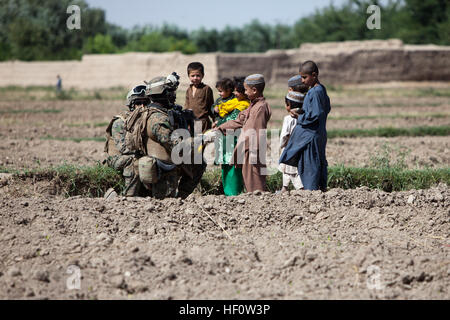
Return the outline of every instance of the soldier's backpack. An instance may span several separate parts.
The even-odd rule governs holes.
[[[104,150],[104,152],[111,156],[118,155],[120,154],[120,152],[117,148],[112,137],[112,127],[114,123],[117,119],[120,119],[125,122],[128,115],[126,112],[124,112],[120,114],[113,117],[108,126],[106,130],[106,140]]]
[[[154,104],[150,104],[148,107],[141,106],[135,109],[131,115],[127,119],[125,125],[126,131],[127,131],[125,140],[128,149],[134,152],[138,157],[147,155],[170,163],[172,162],[169,152],[158,142],[149,128],[147,128],[147,124],[150,117],[153,113],[162,113],[167,116],[168,115],[167,111]]]

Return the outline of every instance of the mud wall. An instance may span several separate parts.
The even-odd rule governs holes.
[[[145,80],[149,80],[157,76],[167,75],[174,71],[180,74],[183,86],[188,86],[186,70],[187,65],[193,61],[201,61],[205,66],[205,81],[212,84],[217,78],[216,56],[212,54],[185,55],[178,52],[172,53],[134,53],[116,54],[84,55],[81,61],[30,62],[14,61],[0,63],[0,86],[16,85],[21,86],[43,86],[56,85],[56,75],[61,75],[63,82],[63,87],[68,88],[72,87],[86,89],[95,88],[130,87]]]
[[[315,44],[304,44],[299,49],[289,50],[270,51],[264,54],[218,54],[218,77],[228,77],[238,73],[244,74],[257,73],[263,73],[268,83],[285,85],[288,78],[296,74],[301,63],[306,60],[313,60],[318,64],[321,79],[326,82],[339,84],[396,81],[450,81],[450,46],[420,45],[405,45],[398,39],[383,41],[379,40],[361,41],[334,42]]]
[[[204,81],[212,86],[218,78],[262,73],[269,84],[284,86],[288,78],[296,74],[302,61],[313,60],[318,63],[322,81],[337,84],[394,81],[450,81],[450,47],[430,45],[405,45],[399,40],[382,40],[333,42],[314,44],[304,44],[298,49],[269,51],[265,53],[239,54],[213,53],[206,54],[186,55],[179,53],[135,53],[95,55],[85,55],[81,61],[31,62],[12,61],[0,63],[0,86],[16,85],[23,86],[38,85],[42,86],[55,85],[57,73],[63,77],[63,87],[88,88],[129,87],[144,80],[176,71],[182,76],[181,85],[185,88],[188,84],[186,69],[189,62],[200,61],[204,64],[206,73]]]

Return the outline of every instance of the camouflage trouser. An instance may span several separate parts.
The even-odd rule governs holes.
[[[133,157],[132,155],[116,155],[112,156],[108,156],[105,161],[108,166],[118,171],[123,172],[124,168],[131,164]]]
[[[148,156],[146,156],[139,159],[138,171],[139,175],[139,179],[142,184],[150,193],[152,197],[160,199],[171,197],[175,197],[180,176],[178,168],[176,167],[169,171],[165,171],[157,162],[160,161],[155,158]],[[165,168],[168,170],[170,166]]]
[[[204,162],[201,164],[182,165],[183,167],[182,173],[178,188],[178,194],[177,196],[183,199],[187,198],[194,190],[200,181],[204,172],[205,172],[207,164]]]
[[[162,173],[160,177],[158,183],[151,184],[152,197],[156,198],[161,199],[169,197],[175,197],[176,195],[178,183],[180,176],[177,168],[173,170],[168,172]]]
[[[131,164],[124,168],[123,172],[123,176],[125,181],[125,187],[123,191],[123,195],[128,197],[141,196],[145,196],[145,190],[139,178],[139,174],[137,168],[138,159],[134,159]]]
[[[112,156],[108,156],[105,162],[108,166],[122,173],[125,183],[125,187],[121,195],[128,196],[142,196],[142,186],[139,180],[138,172],[135,168],[136,164],[136,160],[134,156],[130,155],[116,155]]]

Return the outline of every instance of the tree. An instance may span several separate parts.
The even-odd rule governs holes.
[[[14,1],[0,0],[0,47],[5,48],[7,52],[0,54],[0,59],[41,60],[68,59],[81,58],[83,44],[89,37],[93,37],[98,33],[106,33],[106,27],[105,16],[103,10],[97,9],[90,9],[84,0],[18,0]],[[78,5],[83,13],[81,22],[82,26],[81,30],[68,30],[66,23],[69,16],[66,11],[69,5]]]
[[[219,45],[218,46],[219,38],[219,34],[217,30],[215,29],[209,30],[203,29],[205,28],[201,28],[198,30],[193,32],[192,34],[192,38],[193,40],[200,52],[213,52],[218,51]]]
[[[106,22],[104,10],[89,8],[85,0],[0,0],[0,60],[17,59],[30,61],[35,60],[80,59],[83,52],[92,53],[106,53],[131,51],[152,52],[179,51],[188,54],[198,52],[263,52],[270,49],[283,49],[294,48],[305,42],[314,42],[377,39],[400,38],[406,43],[434,43],[450,46],[450,2],[446,0],[390,0],[381,2],[381,0],[348,0],[342,5],[338,7],[331,4],[306,17],[301,18],[292,26],[280,24],[273,26],[254,20],[240,28],[228,26],[221,31],[202,28],[190,33],[173,24],[165,24],[160,27],[150,25],[138,26],[128,30]],[[381,29],[370,30],[366,27],[367,7],[373,3],[381,7]],[[68,16],[66,10],[69,5],[78,5],[82,13],[81,30],[68,30],[66,23]]]
[[[112,40],[112,36],[108,35],[97,34],[95,37],[90,37],[88,38],[83,50],[85,53],[98,54],[113,53],[117,52],[117,49]]]
[[[450,44],[450,42],[444,40],[448,39],[449,29],[444,30],[446,26],[449,26],[450,11],[450,3],[446,0],[429,0],[425,1],[421,0],[405,0],[405,10],[407,14],[406,22],[408,27],[403,30],[402,35],[405,41],[409,43],[431,43]]]
[[[242,28],[241,33],[240,41],[236,47],[236,52],[263,52],[273,47],[273,40],[271,36],[271,27],[268,25],[262,24],[257,20],[253,20],[252,22],[246,25]]]

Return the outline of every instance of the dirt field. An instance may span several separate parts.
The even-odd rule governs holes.
[[[30,179],[23,181],[11,180],[7,174],[0,174],[0,299],[7,299],[293,299],[450,299],[450,275],[450,189],[442,184],[430,189],[388,193],[362,188],[351,190],[332,189],[327,192],[297,191],[282,195],[266,193],[246,194],[235,197],[192,195],[184,201],[177,199],[119,198],[109,201],[99,198],[66,197],[49,192],[50,181]],[[64,164],[93,165],[104,158],[102,137],[110,117],[122,109],[123,100],[62,101],[0,101],[0,168],[20,170]],[[417,85],[373,88],[358,87],[330,92],[333,107],[327,129],[373,128],[387,126],[402,127],[450,125],[450,97],[439,91],[436,95],[416,96]],[[390,146],[393,160],[402,156],[408,168],[448,168],[450,163],[450,142],[448,137],[383,137],[329,139],[327,150],[328,164],[364,167],[371,166],[372,158]],[[284,109],[274,107],[270,128],[280,128]],[[283,100],[281,92],[278,97],[269,97],[270,105],[281,106]],[[67,282],[80,274],[80,289],[74,289],[75,282]],[[420,89],[437,90],[432,84],[421,84]],[[383,118],[359,118],[377,115]],[[338,117],[360,117],[347,120]]]

